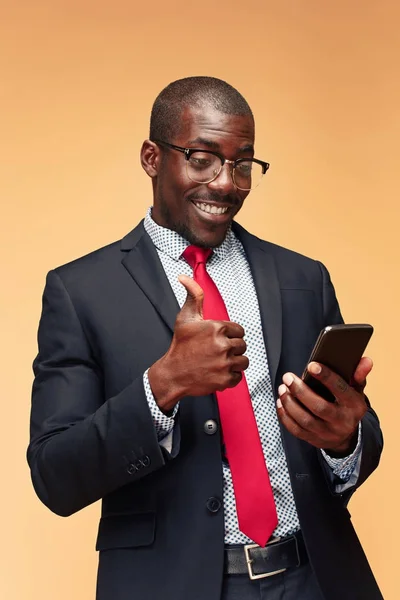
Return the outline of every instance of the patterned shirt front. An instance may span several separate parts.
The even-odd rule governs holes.
[[[246,354],[249,360],[249,366],[245,373],[273,491],[278,518],[278,523],[273,536],[286,536],[299,529],[299,522],[294,499],[276,411],[276,404],[270,378],[257,296],[250,268],[242,244],[230,229],[223,243],[214,250],[207,264],[207,270],[217,286],[225,303],[230,318],[244,327],[247,346]],[[189,243],[177,233],[156,224],[151,217],[150,208],[144,222],[145,229],[156,248],[161,262],[180,307],[184,304],[186,297],[186,290],[178,280],[180,273],[193,277],[192,269],[181,256]],[[229,466],[223,462],[223,496],[226,544],[245,544],[253,542],[239,530],[232,479]],[[144,376],[145,389],[160,443],[173,435],[174,419],[178,406],[172,416],[168,417],[159,410],[151,391],[146,372]],[[336,458],[333,463],[326,457],[335,474],[345,481],[351,476],[358,461],[360,450],[359,443],[356,451],[344,460]]]

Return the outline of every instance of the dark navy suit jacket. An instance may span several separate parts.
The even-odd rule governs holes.
[[[158,443],[143,386],[143,372],[168,350],[179,308],[153,245],[141,223],[122,240],[49,273],[43,299],[43,309],[39,330],[39,353],[35,361],[30,445],[27,453],[34,486],[39,498],[54,512],[65,517],[102,498],[102,515],[96,544],[100,553],[97,600],[219,600],[222,583],[224,536],[222,481],[220,428],[215,435],[206,435],[203,424],[209,419],[219,420],[215,396],[184,398],[180,404],[171,456]],[[234,228],[245,248],[257,291],[271,377],[275,391],[285,371],[301,374],[320,329],[342,320],[329,275],[321,263],[256,238],[235,223]],[[281,430],[301,527],[313,567],[326,600],[377,600],[382,598],[351,523],[346,504],[352,492],[334,494],[334,483],[318,450]],[[382,441],[378,420],[371,408],[362,420],[363,446],[359,486],[379,463]]]

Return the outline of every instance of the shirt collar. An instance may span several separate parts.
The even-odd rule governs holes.
[[[190,245],[188,241],[175,231],[168,229],[157,224],[152,218],[151,213],[151,206],[148,210],[144,220],[144,227],[147,233],[158,250],[166,254],[173,259],[178,261],[185,249]],[[231,227],[221,245],[213,249],[213,253],[209,261],[223,260],[228,256],[236,239]]]

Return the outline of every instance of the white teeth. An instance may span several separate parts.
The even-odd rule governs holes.
[[[228,207],[219,207],[212,205],[204,203],[200,203],[194,202],[195,206],[201,210],[208,213],[218,215],[224,214],[228,209]]]

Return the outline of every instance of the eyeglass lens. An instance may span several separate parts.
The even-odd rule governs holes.
[[[222,163],[220,157],[204,152],[194,152],[190,157],[186,164],[188,177],[193,181],[199,183],[208,183],[215,179],[219,174],[222,168]],[[263,174],[261,165],[250,160],[238,163],[233,170],[233,180],[237,188],[245,190],[249,190],[256,187],[261,181]]]

